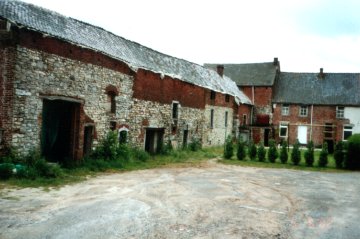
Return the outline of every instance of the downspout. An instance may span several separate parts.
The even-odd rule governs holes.
[[[310,141],[312,141],[312,137],[313,125],[313,105],[311,105],[311,115],[310,130]]]
[[[253,120],[254,108],[255,104],[254,99],[254,84],[252,87],[252,100],[253,106],[251,112],[251,124],[253,124]]]

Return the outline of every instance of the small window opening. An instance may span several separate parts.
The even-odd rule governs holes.
[[[225,111],[225,127],[229,126],[228,125],[228,111]]]
[[[216,96],[216,92],[215,91],[211,91],[210,94],[210,100],[215,100]]]
[[[214,126],[214,109],[211,109],[210,114],[210,127],[213,128]]]
[[[178,119],[178,113],[179,103],[177,102],[173,102],[172,105],[172,118],[174,119]]]
[[[226,94],[225,97],[225,102],[230,102],[230,95]]]
[[[288,137],[288,124],[286,123],[280,123],[279,130],[279,136],[282,137]]]
[[[127,142],[128,132],[125,130],[123,130],[119,132],[119,144],[126,144]]]
[[[116,125],[117,125],[116,121],[111,121],[110,124],[110,130],[114,131],[116,129]]]
[[[284,104],[283,106],[282,104],[282,115],[289,115],[289,105],[288,104]]]
[[[342,119],[343,117],[344,119],[344,107],[342,107],[338,106],[336,109],[336,118]]]

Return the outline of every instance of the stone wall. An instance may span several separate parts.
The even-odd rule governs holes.
[[[132,95],[133,77],[119,72],[95,65],[78,61],[63,57],[18,46],[16,52],[15,78],[14,83],[15,93],[13,119],[13,129],[12,144],[24,153],[31,149],[40,145],[41,120],[43,96],[60,96],[80,100],[83,105],[84,112],[87,118],[94,122],[96,133],[98,139],[102,138],[109,129],[110,121],[115,121],[119,123],[126,118],[130,108]],[[116,114],[109,113],[110,105],[105,89],[109,85],[115,86],[120,92],[116,99]],[[79,132],[83,132],[82,128]]]

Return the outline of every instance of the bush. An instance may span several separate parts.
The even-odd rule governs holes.
[[[360,156],[359,158],[360,152],[360,134],[355,134],[348,138],[348,139],[346,147],[347,149],[346,155],[345,159],[344,164],[346,168],[352,170],[356,170],[360,169]]]
[[[314,145],[312,141],[310,141],[307,145],[307,149],[304,154],[305,161],[307,166],[312,167],[314,162]]]
[[[257,155],[257,148],[255,144],[251,141],[248,148],[248,155],[251,160],[255,160]]]
[[[3,149],[4,156],[0,157],[0,163],[11,163],[15,164],[17,163],[21,163],[21,159],[17,151],[14,147],[5,147],[4,151]]]
[[[300,163],[301,159],[301,152],[299,148],[299,142],[297,139],[296,142],[293,146],[293,149],[291,155],[291,161],[292,161],[294,165],[298,165]]]
[[[140,161],[145,162],[150,158],[150,156],[147,152],[143,150],[138,148],[134,148],[132,151],[132,155],[133,159]]]
[[[29,151],[29,152],[24,158],[25,163],[27,167],[34,167],[37,161],[41,160],[42,157],[41,156],[40,151],[36,149],[33,149]]]
[[[173,147],[170,139],[165,143],[167,144],[162,144],[161,146],[160,153],[163,155],[168,155],[173,151]]]
[[[344,158],[344,143],[341,141],[339,141],[335,146],[334,156],[336,167],[340,169],[343,168]]]
[[[63,172],[60,167],[56,164],[51,164],[47,162],[43,159],[41,159],[35,162],[34,167],[38,175],[38,176],[46,178],[54,178],[61,177],[63,174]]]
[[[231,158],[233,155],[233,146],[232,137],[230,136],[228,136],[225,142],[224,154],[224,158],[227,159],[231,159]]]
[[[323,145],[322,149],[319,156],[318,166],[321,167],[326,167],[328,163],[328,146],[326,142]]]
[[[263,144],[261,143],[258,149],[257,154],[258,155],[258,159],[260,162],[264,162],[265,161],[266,151],[266,150]]]
[[[131,155],[131,151],[129,147],[125,144],[119,144],[117,148],[117,158],[123,160],[124,162],[128,162],[130,159]]]
[[[287,164],[288,159],[288,155],[287,142],[285,141],[283,141],[281,147],[280,155],[280,159],[281,163],[285,164],[286,162]]]
[[[108,160],[115,160],[117,157],[118,137],[116,131],[109,131],[106,136],[95,149],[92,155],[94,158]]]
[[[191,141],[188,145],[189,149],[192,151],[197,151],[201,149],[202,147],[201,141],[198,139],[193,137]]]
[[[14,165],[11,163],[4,163],[0,164],[0,178],[4,180],[5,180],[9,179],[12,175],[13,173]]]
[[[276,144],[274,140],[270,140],[269,143],[268,157],[268,161],[272,163],[276,163],[275,162],[278,157],[278,152],[276,146]]]
[[[245,146],[244,141],[243,143],[240,139],[237,144],[237,159],[240,160],[244,160],[246,156]]]

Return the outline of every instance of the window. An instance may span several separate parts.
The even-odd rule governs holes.
[[[211,100],[215,100],[216,96],[216,92],[215,91],[211,91],[210,94],[210,98]]]
[[[214,109],[211,109],[210,114],[210,127],[213,128],[214,124]]]
[[[225,97],[225,102],[230,102],[230,95],[226,94]]]
[[[281,122],[279,128],[279,137],[288,137],[288,123],[284,122]]]
[[[179,103],[177,102],[173,102],[172,105],[172,118],[174,119],[178,119],[178,115]]]
[[[3,141],[4,135],[4,129],[0,128],[0,145]]]
[[[344,118],[344,107],[342,107],[338,106],[336,109],[336,118],[340,118],[340,119]]]
[[[289,115],[289,105],[285,104],[283,106],[282,104],[282,109],[281,114],[284,115]]]
[[[128,131],[126,130],[123,130],[119,131],[119,144],[125,144],[127,143],[127,139]]]
[[[116,121],[110,121],[110,130],[113,131],[115,130],[117,125]]]
[[[110,104],[110,113],[111,113],[115,114],[116,112],[116,99],[115,101],[116,94],[113,92],[109,92],[107,93],[108,97],[108,101]]]
[[[243,125],[247,125],[247,115],[245,114],[243,114],[243,118],[242,123]]]
[[[225,127],[229,126],[228,125],[228,111],[225,111]]]
[[[353,131],[353,126],[351,125],[344,125],[343,130],[343,140],[346,140],[352,135]]]
[[[300,106],[299,112],[299,116],[304,117],[306,117],[308,114],[308,107],[306,106]]]

